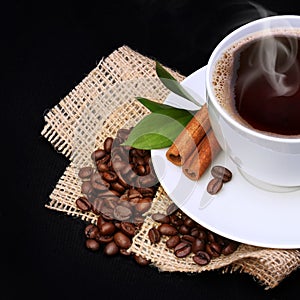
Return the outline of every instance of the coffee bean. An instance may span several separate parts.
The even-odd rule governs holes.
[[[103,199],[103,203],[105,203],[103,205],[108,208],[113,209],[118,205],[118,197],[117,197],[111,193],[107,193],[106,196],[102,197],[104,196],[100,197]],[[111,192],[110,190],[109,192]]]
[[[114,240],[113,235],[101,235],[100,233],[96,236],[95,240],[102,244],[106,244],[112,242]]]
[[[109,164],[111,157],[111,155],[109,154],[105,154],[105,156],[98,160],[97,161],[96,163],[97,165],[101,163],[102,164]]]
[[[117,178],[118,178],[116,173],[112,171],[107,171],[102,173],[102,178],[106,181],[110,183],[111,182],[113,182],[117,180]]]
[[[99,198],[95,198],[92,203],[92,210],[94,214],[99,215],[101,214],[101,212],[103,205],[103,199]]]
[[[204,251],[205,249],[206,244],[204,240],[197,238],[193,241],[192,246],[192,252],[196,254],[199,251]]]
[[[78,174],[79,178],[84,179],[88,178],[92,175],[93,171],[93,168],[89,166],[85,167],[84,167],[79,170]]]
[[[116,220],[113,220],[114,224],[117,230],[118,228],[118,231],[121,227],[121,222]]]
[[[139,202],[141,198],[137,197],[135,198],[129,198],[129,203],[133,206],[134,206]],[[141,206],[140,208],[142,208]]]
[[[120,157],[122,161],[124,161],[128,163],[131,161],[130,155],[129,146],[121,146],[116,149],[115,148],[114,155],[114,159],[119,156]]]
[[[145,175],[146,173],[146,169],[144,165],[140,165],[136,167],[136,173],[141,176]]]
[[[135,198],[137,197],[141,198],[143,197],[141,193],[134,187],[130,187],[127,192],[129,199],[131,198]]]
[[[130,252],[127,251],[127,249],[120,248],[119,251],[120,254],[124,256],[130,256],[131,255]]]
[[[191,253],[191,244],[186,242],[181,242],[174,248],[174,252],[176,256],[176,257],[181,258],[183,258],[187,256]]]
[[[157,222],[164,223],[170,223],[170,219],[169,216],[159,213],[155,213],[153,214],[152,215],[152,219]]]
[[[114,198],[116,200],[120,198],[121,194],[121,193],[115,190],[111,189],[110,190],[106,192],[109,199],[110,198]],[[111,195],[108,195],[109,194]]]
[[[79,197],[76,201],[76,206],[81,210],[85,212],[90,210],[92,206],[88,199],[85,197]]]
[[[147,164],[146,160],[145,163],[147,165],[143,166],[145,167],[145,174],[143,175],[149,175],[151,171],[151,169],[149,165],[150,164]]]
[[[196,227],[192,228],[190,231],[190,235],[197,238],[198,236],[199,238],[200,229]]]
[[[97,170],[100,172],[104,172],[109,171],[109,166],[106,164],[100,162],[98,163],[97,164]]]
[[[123,178],[122,174],[118,174],[118,182],[126,189],[125,192],[130,188],[130,185],[127,183],[125,178]],[[126,196],[128,196],[127,194]]]
[[[145,258],[144,258],[141,256],[139,256],[135,254],[133,257],[136,262],[140,265],[142,266],[146,266],[149,265],[150,261]]]
[[[132,212],[129,208],[122,205],[119,205],[115,207],[113,213],[115,219],[120,221],[124,221],[130,219],[131,215],[132,217]]]
[[[196,225],[195,221],[188,217],[184,219],[184,225],[186,225],[188,227],[194,227]]]
[[[162,224],[158,227],[158,231],[163,235],[170,236],[176,235],[178,232],[176,228],[169,224]]]
[[[182,241],[187,242],[191,244],[195,241],[195,237],[194,237],[190,235],[183,235],[181,238]]]
[[[161,237],[161,235],[159,231],[156,227],[151,227],[153,228],[149,229],[148,234],[149,239],[152,244],[155,244],[159,242]]]
[[[97,220],[97,226],[99,229],[102,225],[103,224],[106,222],[101,215],[100,215]]]
[[[230,181],[232,177],[232,174],[230,170],[225,167],[221,166],[215,166],[211,169],[211,173],[213,177],[220,179],[225,183]]]
[[[207,232],[205,230],[201,229],[199,229],[199,231],[198,238],[201,239],[206,240],[207,238]]]
[[[218,193],[221,189],[223,185],[223,181],[221,179],[217,178],[212,178],[214,179],[211,179],[207,186],[207,192],[210,194],[214,195]]]
[[[155,188],[153,187],[139,187],[141,188],[137,188],[137,191],[144,197],[153,197],[155,192]]]
[[[119,199],[117,202],[119,205],[129,208],[131,210],[132,210],[132,206],[130,202],[129,203],[128,198],[124,199],[123,194]]]
[[[122,160],[122,158],[118,155],[114,154],[112,158],[112,164],[114,171],[118,172],[119,173],[120,171],[128,166],[129,166],[128,162]]]
[[[104,222],[104,223],[100,225],[99,230],[101,235],[110,235],[114,233],[115,229],[116,229],[114,224],[111,222]]]
[[[183,234],[183,235],[191,233],[190,232],[190,228],[187,226],[183,224],[183,225],[180,226],[178,230],[179,232],[179,233]]]
[[[220,245],[215,242],[207,243],[205,248],[206,252],[211,256],[209,257],[219,257],[221,253],[222,250]]]
[[[219,244],[221,247],[222,248],[228,244],[229,243],[226,238],[223,237],[217,234],[215,234],[215,242]]]
[[[129,185],[134,186],[140,186],[137,184],[137,180],[139,176],[135,173],[136,172],[131,171],[130,172],[129,171],[127,175],[126,173],[126,181]]]
[[[144,157],[149,154],[149,150],[137,149],[136,148],[136,152],[139,156]]]
[[[175,203],[172,202],[168,207],[166,211],[167,215],[170,215],[174,213],[178,210],[178,208]]]
[[[175,236],[171,236],[166,242],[166,246],[169,248],[174,248],[179,244],[180,240],[180,239],[179,235],[173,235]]]
[[[93,189],[90,190],[88,194],[85,194],[85,195],[92,204],[93,202],[96,197],[97,198],[98,193],[99,191],[93,188]]]
[[[104,254],[109,255],[107,256],[112,256],[117,254],[119,252],[119,248],[118,247],[114,241],[110,241],[112,242],[107,243],[103,250]]]
[[[96,238],[96,237],[99,232],[99,231],[98,227],[92,224],[88,224],[90,225],[87,225],[84,231],[85,232],[85,236],[90,239],[92,239]]]
[[[86,247],[91,250],[94,251],[95,251],[99,250],[100,246],[99,242],[95,241],[97,240],[91,239],[87,239],[86,242]]]
[[[111,185],[111,189],[112,189],[121,194],[123,194],[125,192],[125,188],[121,183],[117,182],[112,182]]]
[[[172,214],[173,215],[169,215],[170,221],[171,224],[177,227],[182,225],[183,224],[183,220],[176,215]]]
[[[99,191],[104,191],[108,190],[109,186],[109,183],[103,180],[102,176],[97,172],[91,176],[91,183],[93,188]]]
[[[140,176],[139,179],[141,179],[141,187],[148,187],[156,185],[158,183],[159,183],[158,179],[154,173],[153,175],[150,171],[150,174],[146,176]],[[145,179],[146,180],[142,180],[144,177]]]
[[[114,220],[113,211],[113,209],[105,206],[104,205],[101,209],[101,216],[102,216],[104,220],[109,221],[110,221]]]
[[[128,249],[131,245],[131,241],[129,237],[123,233],[119,231],[120,232],[115,233],[113,237],[115,242],[117,246],[124,249]]]
[[[121,222],[120,225],[120,230],[125,234],[130,237],[133,237],[134,236],[136,231],[135,227],[132,223],[128,222]]]
[[[239,244],[237,242],[231,241],[230,241],[228,245],[224,246],[224,248],[223,248],[221,253],[224,255],[229,255],[236,251],[238,247]]]
[[[98,149],[96,150],[92,153],[91,158],[93,161],[97,161],[103,158],[104,156],[105,158],[106,153],[104,149]]]
[[[215,234],[210,231],[207,231],[206,235],[207,237],[207,241],[210,242],[215,242]]]
[[[136,211],[140,213],[141,214],[146,213],[144,212],[148,211],[151,206],[152,199],[150,198],[143,198],[138,201],[138,202],[135,206]]]
[[[111,152],[112,147],[113,143],[113,138],[111,137],[107,137],[105,140],[103,146],[104,144],[104,149],[107,154],[110,154]]]
[[[138,156],[134,156],[132,159],[133,164],[134,162],[134,164],[136,168],[138,165],[143,165],[144,163],[144,161],[142,157]]]
[[[140,228],[142,225],[144,221],[145,217],[141,216],[135,216],[133,220],[133,223]]]
[[[193,261],[197,264],[201,266],[207,265],[209,263],[211,259],[209,255],[204,251],[198,251],[194,257],[193,255]]]
[[[90,181],[83,181],[82,185],[81,186],[81,191],[82,193],[87,195],[91,193],[93,189],[92,185]]]
[[[130,132],[130,130],[126,128],[122,128],[118,130],[117,133],[117,137],[119,137],[122,141],[126,140]]]

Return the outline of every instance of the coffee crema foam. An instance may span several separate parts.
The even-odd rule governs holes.
[[[300,135],[285,135],[263,131],[260,130],[253,127],[240,116],[235,107],[235,103],[234,99],[235,97],[232,84],[235,74],[234,66],[235,54],[250,42],[266,37],[282,35],[289,37],[300,37],[300,28],[278,28],[274,29],[268,29],[257,32],[254,34],[249,35],[242,39],[237,41],[223,52],[220,57],[216,62],[212,76],[212,84],[215,96],[217,100],[224,110],[235,120],[244,126],[250,129],[263,134],[276,137],[285,138],[300,138]],[[300,115],[299,117],[299,123],[300,121]]]

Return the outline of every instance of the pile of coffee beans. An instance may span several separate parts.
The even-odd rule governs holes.
[[[211,174],[213,177],[210,181],[207,186],[207,192],[210,194],[214,195],[218,193],[222,188],[224,183],[225,183],[229,182],[232,178],[232,174],[230,170],[225,167],[217,165],[218,166],[214,166],[211,170]]]
[[[86,242],[87,249],[98,250],[101,244],[105,244],[104,253],[108,255],[114,255],[118,253],[127,255],[127,249],[131,246],[132,238],[137,230],[142,224],[144,220],[143,214],[149,209],[158,187],[158,181],[151,162],[151,155],[149,150],[142,150],[127,146],[121,145],[127,138],[131,129],[119,129],[115,138],[107,137],[103,143],[103,147],[95,150],[91,155],[93,166],[85,166],[80,169],[78,175],[82,181],[81,188],[82,196],[76,200],[77,207],[84,212],[91,211],[98,216],[98,220],[97,225],[90,224],[85,228]],[[136,261],[142,265],[148,264],[142,257],[135,257]]]
[[[86,239],[86,247],[93,251],[98,251],[103,244],[103,251],[105,255],[112,256],[116,255],[119,253],[125,256],[130,256],[130,253],[126,251],[131,245],[133,236],[137,233],[138,227],[136,224],[128,222],[113,220],[108,220],[103,217],[99,215],[96,225],[92,224],[87,225],[84,231]],[[143,265],[148,265],[149,261],[140,256],[134,255],[133,257],[138,264]]]
[[[116,138],[109,137],[104,140],[103,147],[94,151],[91,155],[94,165],[92,166],[85,166],[80,169],[78,175],[82,179],[81,191],[83,195],[77,199],[76,203],[77,207],[83,211],[92,211],[97,215],[101,215],[106,219],[139,223],[143,222],[143,215],[150,207],[158,186],[158,180],[155,174],[151,161],[151,155],[149,150],[141,150],[126,146],[120,145],[127,139],[130,129],[120,129],[117,133]]]
[[[91,155],[93,163],[91,166],[83,166],[77,174],[82,181],[81,188],[82,195],[76,200],[76,204],[79,209],[85,212],[91,211],[97,215],[97,224],[89,224],[85,227],[84,232],[86,239],[86,247],[92,251],[97,251],[102,248],[104,253],[109,256],[120,254],[127,256],[132,256],[128,251],[132,243],[132,239],[140,228],[144,221],[144,213],[149,210],[158,187],[158,181],[151,162],[151,155],[149,150],[142,150],[122,145],[127,138],[131,129],[119,129],[115,138],[107,137],[103,143],[103,147],[95,150]],[[193,253],[193,260],[197,265],[207,265],[212,258],[233,253],[240,244],[215,234],[196,223],[173,204],[168,207],[166,214],[157,213],[152,215],[153,220],[160,224],[149,230],[148,235],[150,242],[154,244],[159,242],[162,236],[167,236],[166,247],[173,250],[177,258],[184,258]],[[211,194],[219,191],[224,183],[231,179],[231,172],[223,167],[217,166],[212,169],[212,175],[218,184],[210,184]],[[141,256],[133,255],[134,260],[140,265],[145,266],[151,262]]]
[[[208,264],[212,259],[220,256],[221,255],[228,255],[233,253],[238,248],[239,243],[223,237],[215,233],[214,233],[197,223],[181,211],[175,204],[171,204],[167,209],[166,214],[156,213],[152,215],[152,219],[158,223],[159,225],[151,227],[148,232],[148,236],[151,243],[154,244],[160,242],[163,236],[167,236],[166,247],[174,250],[174,255],[178,258],[183,258],[193,254],[193,261],[197,264],[203,266]]]

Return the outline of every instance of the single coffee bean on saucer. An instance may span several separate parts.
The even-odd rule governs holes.
[[[207,186],[207,192],[212,195],[214,195],[218,193],[221,189],[223,185],[223,181],[221,179],[217,178],[212,178],[214,179],[211,179]]]
[[[216,178],[220,179],[225,183],[230,181],[232,177],[232,174],[230,170],[225,167],[221,166],[217,165],[219,166],[215,166],[211,169],[211,173],[214,178]]]

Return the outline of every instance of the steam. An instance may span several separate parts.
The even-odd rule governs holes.
[[[272,37],[272,38],[261,41],[259,46],[258,53],[258,58],[261,69],[267,80],[275,92],[276,96],[290,96],[294,94],[298,90],[299,86],[299,82],[287,82],[287,72],[296,72],[297,75],[299,75],[299,68],[296,62],[297,56],[298,42],[294,39],[288,39],[288,45],[284,44],[276,38]],[[276,67],[278,59],[280,59],[280,64]]]
[[[255,64],[257,67],[253,73],[247,79],[247,86],[260,74],[263,74],[274,91],[274,96],[290,96],[296,93],[299,88],[300,80],[293,82],[288,81],[287,73],[292,74],[298,78],[300,78],[300,74],[299,65],[297,61],[298,44],[296,39],[285,36],[286,43],[272,35],[271,32],[270,26],[267,21],[264,29],[268,33],[269,38],[261,40],[256,50],[249,58],[249,64]],[[261,17],[268,17],[268,12],[262,6],[252,3],[251,3],[257,10]],[[282,23],[282,27],[291,28],[290,24]]]

